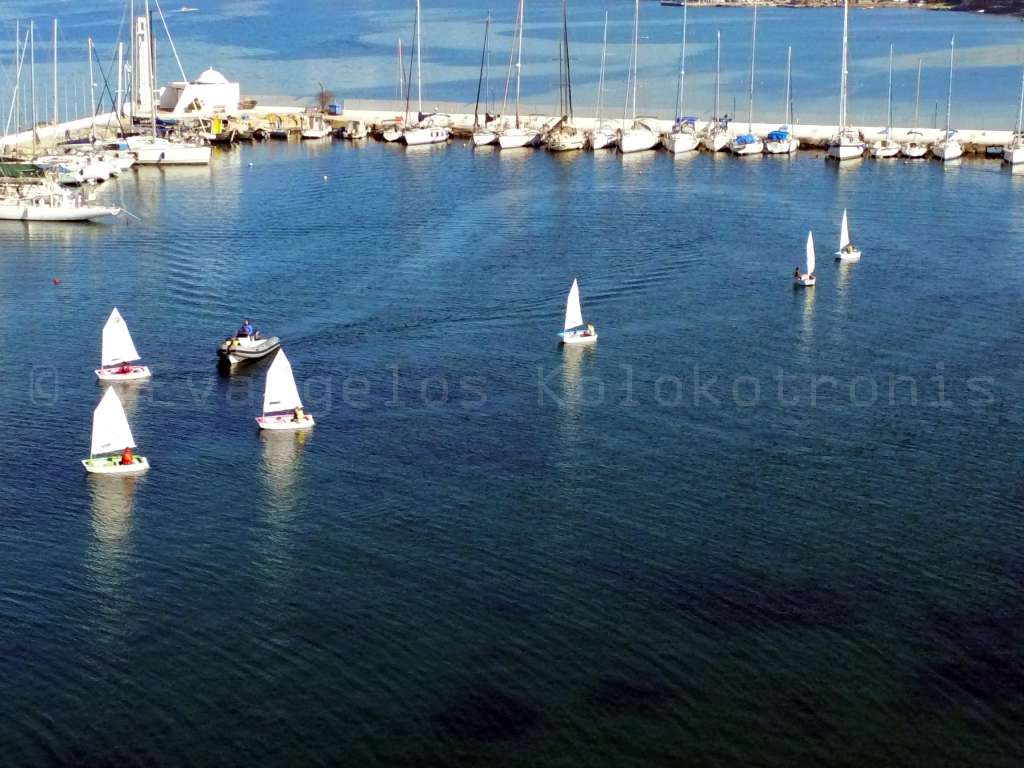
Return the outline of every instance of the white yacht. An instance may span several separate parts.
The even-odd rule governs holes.
[[[648,122],[637,117],[637,85],[639,38],[639,0],[634,0],[635,5],[634,14],[634,29],[631,59],[631,66],[628,73],[627,88],[627,93],[631,92],[632,114],[631,120],[620,128],[617,135],[617,145],[620,152],[626,154],[654,149],[658,145],[659,137],[659,132]]]
[[[598,150],[615,147],[617,130],[612,124],[602,120],[602,112],[604,99],[607,49],[608,11],[605,12],[603,39],[595,119],[595,127],[587,133],[586,138],[587,144],[591,150]]]
[[[718,152],[728,148],[730,139],[727,122],[719,115],[720,103],[720,75],[721,53],[721,34],[719,29],[716,33],[716,42],[717,46],[714,108],[712,119],[705,128],[701,137],[702,146],[709,151]]]
[[[700,144],[700,139],[695,130],[695,117],[683,117],[687,29],[688,1],[684,0],[681,44],[675,119],[671,130],[662,134],[661,139],[662,146],[671,153],[678,154],[697,150]]]
[[[860,133],[848,126],[847,100],[848,96],[848,63],[849,1],[844,0],[842,50],[842,63],[840,89],[840,109],[838,129],[837,134],[830,139],[827,152],[829,158],[839,161],[844,161],[863,157],[866,145]]]
[[[922,133],[918,129],[922,62],[920,58],[918,64],[914,119],[913,127],[907,134],[900,151],[902,156],[908,159],[924,159],[928,153],[928,146]]]
[[[785,104],[785,123],[777,129],[769,133],[765,142],[765,150],[772,155],[791,154],[799,149],[799,141],[792,134],[791,127],[792,115],[791,80],[791,57],[792,49],[790,45],[787,49],[787,58]]]
[[[730,149],[734,154],[742,156],[759,155],[764,152],[764,143],[762,139],[753,133],[752,122],[754,107],[755,77],[756,47],[757,13],[758,1],[754,0],[753,5],[753,13],[750,72],[748,102],[748,131],[744,134],[736,135],[730,143]]]
[[[450,122],[446,115],[434,114],[424,119],[422,105],[422,49],[421,26],[421,0],[416,0],[416,8],[414,52],[417,81],[417,123],[410,125],[406,119],[405,126],[402,132],[402,139],[407,145],[412,146],[445,143],[450,139]]]
[[[901,150],[901,144],[893,138],[892,113],[892,87],[893,65],[893,46],[890,44],[889,70],[888,75],[887,120],[886,128],[883,135],[872,143],[869,150],[871,156],[877,159],[897,157]]]
[[[946,112],[946,123],[942,138],[935,142],[930,149],[933,156],[941,161],[946,162],[960,158],[964,153],[963,148],[956,131],[951,129],[951,116],[952,84],[955,46],[955,35],[951,40]]]

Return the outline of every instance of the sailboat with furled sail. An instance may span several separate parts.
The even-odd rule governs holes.
[[[714,106],[712,119],[704,130],[701,140],[703,147],[712,152],[718,152],[728,148],[730,140],[727,123],[720,114],[720,84],[721,62],[721,33],[719,29],[716,33],[716,69]]]
[[[149,463],[146,457],[133,455],[136,445],[121,402],[114,387],[109,387],[94,411],[90,452],[89,458],[81,461],[87,473],[107,475],[135,475],[145,473],[149,468]]]
[[[848,126],[847,100],[848,96],[848,60],[849,4],[848,0],[844,0],[841,73],[840,88],[840,107],[838,131],[836,135],[831,138],[828,145],[827,156],[838,161],[844,161],[863,157],[866,145],[859,133]]]
[[[491,145],[497,142],[497,134],[490,126],[490,116],[487,109],[489,89],[489,65],[490,49],[489,44],[491,20],[489,12],[485,22],[485,31],[476,102],[474,113],[474,118],[472,140],[475,147]],[[481,119],[481,96],[483,100],[483,115]]]
[[[416,10],[414,52],[417,80],[417,122],[413,125],[403,128],[402,139],[408,146],[413,146],[444,143],[450,138],[449,119],[447,115],[434,114],[424,117],[422,109],[422,46],[421,23],[421,0],[416,0]]]
[[[515,56],[515,113],[514,124],[503,129],[498,134],[498,142],[501,149],[512,149],[526,147],[536,147],[540,142],[541,136],[539,131],[535,128],[524,124],[521,119],[520,111],[522,60],[525,14],[525,0],[519,0],[515,31],[513,38],[513,49]]]
[[[581,307],[578,280],[574,278],[567,300],[563,329],[559,335],[562,343],[567,345],[578,344],[587,344],[596,342],[598,336],[593,324],[584,324]]]
[[[587,136],[587,141],[592,151],[615,147],[616,137],[616,131],[614,127],[602,120],[602,111],[604,103],[606,65],[607,53],[608,11],[605,11],[601,60],[600,64],[597,101],[594,128]]]
[[[908,159],[924,159],[929,151],[923,135],[918,129],[921,82],[922,60],[919,58],[917,73],[915,106],[913,128],[907,133],[905,142],[901,145],[901,154]]]
[[[562,38],[560,42],[560,96],[562,117],[546,134],[545,143],[547,149],[553,152],[582,150],[585,142],[585,135],[574,123],[570,58],[567,16],[567,0],[562,1]]]
[[[758,1],[754,0],[753,5],[753,12],[749,92],[748,113],[748,133],[737,135],[730,144],[730,148],[733,153],[740,156],[761,155],[764,149],[764,143],[753,131],[752,123],[754,107],[755,77],[756,48],[757,15]]]
[[[893,137],[892,114],[892,89],[893,67],[893,46],[890,44],[889,70],[888,75],[887,120],[887,124],[883,136],[874,141],[870,148],[870,155],[877,159],[896,157],[900,153],[901,145]]]
[[[685,74],[686,48],[688,1],[684,0],[683,9],[682,33],[675,119],[672,130],[661,135],[661,142],[665,149],[675,154],[683,153],[696,150],[699,146],[700,141],[695,129],[695,118],[685,117],[683,113]]]
[[[786,83],[785,94],[785,123],[777,129],[768,134],[765,146],[767,153],[775,155],[790,154],[799,149],[799,140],[792,135],[792,103],[791,80],[791,57],[792,49],[790,45],[787,49]]]
[[[1014,165],[1024,162],[1024,71],[1022,71],[1021,84],[1017,119],[1016,126],[1011,138],[1007,145],[1003,147],[1002,153],[1004,162]]]
[[[632,113],[631,120],[618,131],[617,142],[619,151],[624,154],[654,149],[657,145],[659,140],[658,133],[654,130],[643,120],[637,118],[637,94],[639,38],[639,0],[635,0],[633,39],[631,58],[631,65],[627,82],[627,104],[631,93]]]
[[[149,368],[143,365],[131,365],[141,357],[136,348],[126,323],[116,307],[112,311],[102,330],[101,367],[94,372],[101,382],[124,382],[145,379],[151,376]]]
[[[296,384],[291,366],[283,350],[279,350],[266,374],[263,410],[262,415],[256,418],[259,429],[281,431],[309,429],[315,424],[313,417],[305,412]]]
[[[945,130],[941,139],[933,144],[930,149],[933,156],[944,162],[960,158],[963,154],[963,148],[956,131],[951,129],[951,116],[952,86],[954,62],[955,36],[951,40],[948,85],[946,109],[946,119]]]

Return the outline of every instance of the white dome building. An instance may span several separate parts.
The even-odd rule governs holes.
[[[240,88],[238,82],[229,82],[225,76],[210,67],[201,73],[196,80],[189,82],[171,82],[161,90],[157,112],[169,117],[207,117],[215,113],[235,113],[238,109],[240,98]]]

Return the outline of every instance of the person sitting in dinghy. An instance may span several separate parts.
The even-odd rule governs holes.
[[[304,410],[302,406],[298,406],[294,410],[293,422],[302,422],[305,418]]]
[[[122,375],[130,374],[132,371],[131,365],[127,362],[123,362],[119,367],[115,373]]]
[[[126,447],[123,452],[121,456],[120,463],[122,465],[130,465],[134,462],[134,458],[132,450],[130,447]]]
[[[796,267],[794,271],[794,278],[798,279],[801,277],[801,273],[799,267]]]
[[[235,336],[240,337],[247,337],[252,338],[254,334],[254,330],[251,322],[247,319],[245,319],[241,327]]]

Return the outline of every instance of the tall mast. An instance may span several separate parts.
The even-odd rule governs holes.
[[[793,102],[792,98],[793,84],[793,45],[787,45],[785,49],[785,127],[789,129],[794,127],[790,124],[793,122]]]
[[[118,121],[122,117],[123,99],[123,42],[119,40],[117,49],[118,51],[118,61],[117,84],[115,107]]]
[[[846,128],[847,116],[847,90],[848,68],[848,21],[849,7],[848,0],[844,0],[843,30],[842,49],[841,78],[840,101],[839,128],[840,134],[844,132]]]
[[[608,12],[606,11],[605,16],[600,70],[599,77],[599,83],[595,121],[599,127],[603,103],[605,79],[605,71],[607,47]]]
[[[417,102],[418,110],[417,121],[419,121],[422,110],[422,85],[421,56],[421,5],[420,0],[416,0],[416,18],[415,31],[416,39],[415,43],[416,49],[415,53],[416,57],[417,83]]]
[[[94,142],[95,138],[95,122],[96,106],[94,94],[94,79],[92,61],[92,37],[87,37],[87,46],[89,81],[90,107],[91,116],[90,131],[90,137]]]
[[[490,15],[489,13],[485,23],[485,34],[483,48],[481,57],[480,74],[478,80],[478,86],[474,116],[474,129],[479,128],[479,112],[481,93],[483,86],[484,75],[486,60],[489,31],[490,21]]]
[[[397,97],[399,102],[401,102],[404,94],[404,69],[402,43],[401,37],[399,37],[397,41],[398,79],[398,86]]]
[[[486,61],[484,69],[484,92],[483,97],[484,105],[485,125],[487,121],[488,109],[488,96],[490,92],[489,75],[491,60],[491,55],[489,39],[489,29],[491,22],[491,13],[489,10],[486,21],[485,42],[485,53]]]
[[[954,54],[955,40],[955,35],[951,39],[949,75],[947,96],[946,121],[946,133],[948,134],[950,130],[951,114],[952,83],[953,73]]]
[[[567,0],[563,0],[563,35],[564,41],[565,63],[566,96],[568,111],[569,122],[573,122],[572,86],[571,81],[571,70],[569,44],[567,20]]]
[[[720,98],[720,72],[721,50],[721,35],[720,30],[716,30],[716,37],[717,46],[716,65],[715,93],[714,104],[714,122],[717,124],[719,120]]]
[[[919,125],[919,112],[920,92],[921,80],[922,60],[919,58],[917,77],[914,120],[914,129],[916,130]]]
[[[639,17],[639,0],[635,0],[634,29],[633,52],[632,103],[632,118],[635,122],[637,114],[637,88],[638,66]]]
[[[681,44],[680,62],[676,108],[676,125],[678,126],[682,117],[684,90],[686,43],[688,1],[684,0],[683,7],[682,39]]]
[[[515,127],[520,128],[520,107],[521,85],[522,56],[523,40],[524,12],[524,0],[520,0],[518,18],[518,39],[516,69],[516,96]]]
[[[887,129],[888,138],[891,139],[892,129],[892,88],[893,66],[893,45],[890,43],[890,55],[888,81],[887,115]]]
[[[145,0],[144,8],[145,12],[149,61],[149,74],[147,86],[149,106],[150,110],[151,134],[154,139],[156,138],[156,115],[154,98],[155,86],[155,62],[152,25],[150,24],[151,16],[149,8],[149,0]]]
[[[58,68],[57,45],[57,36],[58,22],[56,18],[53,19],[53,122],[55,127],[60,124],[59,113],[58,90]]]
[[[749,93],[748,116],[748,133],[752,133],[752,118],[754,107],[754,91],[756,40],[757,6],[757,0],[754,0],[753,7],[752,39],[751,50],[750,82]]]
[[[35,82],[34,59],[34,21],[30,21],[30,68],[31,90],[31,126],[33,147],[34,149],[37,143],[36,128],[37,124],[36,101]]]
[[[15,127],[15,134],[20,133],[20,108],[19,91],[21,67],[19,63],[19,53],[21,52],[20,35],[20,20],[16,20],[16,36],[15,59],[18,81],[15,86],[14,95]]]
[[[1022,70],[1021,89],[1019,106],[1016,129],[1016,133],[1019,134],[1022,132],[1022,123],[1024,123],[1024,70]]]

